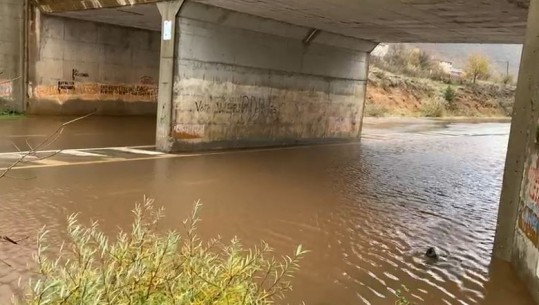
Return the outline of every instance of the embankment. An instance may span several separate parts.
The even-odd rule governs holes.
[[[369,74],[365,115],[369,117],[395,116],[430,117],[440,117],[444,116],[457,117],[506,117],[511,115],[514,96],[515,86],[498,84],[487,82],[481,82],[474,85],[461,82],[449,83],[430,79],[412,77],[394,74],[373,66]],[[454,98],[448,101],[444,96],[449,85],[454,91]]]

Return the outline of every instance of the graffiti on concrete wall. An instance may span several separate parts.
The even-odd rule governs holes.
[[[244,95],[236,98],[210,98],[210,102],[202,101],[195,101],[193,107],[188,111],[196,113],[215,115],[233,115],[245,122],[256,122],[259,120],[264,120],[264,122],[275,122],[279,120],[280,112],[273,99],[266,97],[262,97],[248,96]],[[173,136],[177,139],[189,140],[206,138],[206,126],[204,123],[200,124],[185,124],[178,121],[173,130]],[[216,120],[216,118],[210,118],[209,120]],[[222,118],[228,122],[228,118]]]
[[[58,81],[58,87],[57,85],[58,93],[59,94],[66,93],[66,94],[70,92],[68,91],[75,90],[75,82],[73,81]]]
[[[202,142],[206,143],[231,142],[247,146],[282,141],[287,143],[293,140],[299,142],[309,139],[321,139],[354,138],[358,136],[362,108],[364,83],[360,82],[355,83],[345,82],[346,91],[329,83],[328,86],[315,86],[311,88],[304,88],[298,84],[298,89],[292,84],[288,86],[266,86],[264,81],[246,85],[240,81],[249,74],[241,74],[237,81],[230,79],[226,83],[217,77],[212,77],[209,71],[203,79],[186,75],[175,79],[173,102],[173,121],[171,133],[181,144]],[[230,72],[233,79],[236,72]]]
[[[155,83],[154,79],[152,78],[154,77],[148,76],[142,76],[140,79],[140,84],[150,85],[154,85]]]
[[[150,85],[119,85],[103,84],[99,84],[99,94],[102,95],[128,96],[139,97],[148,97],[152,98],[156,100],[157,94],[157,87]]]
[[[78,78],[88,78],[89,76],[89,74],[85,72],[82,72],[77,69],[73,69],[72,72],[72,80],[74,81]]]
[[[279,110],[271,98],[250,96],[241,96],[240,98],[209,103],[203,101],[195,102],[195,106],[196,112],[200,112],[216,114],[244,114],[248,115],[252,118],[264,116],[262,117],[273,119],[277,119],[279,115]]]
[[[524,201],[520,211],[518,222],[520,230],[529,238],[537,248],[539,245],[539,160],[537,155],[534,155],[531,165],[526,175],[526,180],[527,184],[524,188],[522,197]]]
[[[539,224],[539,219],[536,213],[528,206],[524,206],[520,213],[519,224],[520,229],[537,248],[538,244],[538,240],[539,236],[538,234]]]
[[[203,138],[205,134],[205,125],[199,124],[177,124],[174,128],[174,137],[178,139],[196,139]]]
[[[90,74],[73,67],[71,71],[71,79],[67,80],[61,80],[57,81],[56,86],[39,85],[33,88],[33,96],[38,99],[53,99],[61,102],[71,99],[94,100],[113,100],[130,101],[157,102],[157,94],[158,88],[154,83],[152,78],[148,76],[144,76],[140,78],[140,83],[136,84],[107,84],[88,81]]]
[[[0,98],[5,99],[10,99],[12,98],[13,90],[13,82],[9,80],[1,80],[0,78]]]
[[[129,100],[157,102],[157,86],[153,85],[137,84],[106,84],[85,82],[69,81],[58,81],[57,86],[37,86],[34,90],[34,96],[37,98],[54,98],[61,99],[78,98],[92,100],[105,100],[109,99],[120,100]]]

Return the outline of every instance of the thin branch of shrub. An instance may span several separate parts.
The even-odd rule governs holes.
[[[21,155],[18,159],[6,168],[0,173],[0,179],[7,177],[9,172],[22,163],[26,163],[28,156],[36,156],[39,151],[45,149],[57,141],[64,131],[66,127],[74,123],[87,118],[95,114],[95,112],[93,112],[66,122],[60,125],[54,132],[47,136],[43,141],[39,143],[34,147],[31,146],[27,140],[26,140],[29,150],[24,152],[20,151],[19,146],[14,145],[17,149]],[[41,160],[53,157],[63,150],[58,150],[45,156],[39,157],[38,160]]]

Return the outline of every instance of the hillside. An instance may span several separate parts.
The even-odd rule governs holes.
[[[428,78],[413,77],[389,72],[374,66],[369,73],[365,116],[422,116],[437,117],[441,116],[464,117],[502,117],[511,115],[515,87],[486,82],[480,82],[475,85],[469,84],[457,84],[449,85],[440,81],[436,81]],[[454,97],[450,102],[444,98],[444,94],[449,86],[455,91]]]

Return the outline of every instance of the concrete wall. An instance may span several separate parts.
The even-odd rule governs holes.
[[[537,67],[539,60],[539,0],[531,0],[530,5],[525,45],[524,44],[517,87],[507,154],[494,248],[494,255],[505,260],[510,260],[527,286],[535,301],[539,303],[539,155],[539,71]]]
[[[513,257],[513,261],[524,280],[529,286],[534,297],[539,301],[539,293],[536,288],[539,287],[539,184],[539,143],[531,148],[524,172],[522,188],[520,199],[518,219],[515,233]]]
[[[22,111],[24,109],[23,88],[24,77],[23,72],[24,50],[24,23],[25,1],[21,0],[2,0],[0,3],[0,111],[5,109]]]
[[[157,86],[159,67],[160,37],[158,32],[135,29],[53,16],[36,14],[34,42],[36,47],[31,58],[30,73],[30,95],[29,112],[37,114],[83,114],[97,110],[99,114],[116,115],[152,115],[156,114]]]
[[[207,6],[188,2],[181,11],[177,30],[179,37],[177,43],[173,103],[173,150],[182,150],[283,145],[359,138],[362,119],[366,85],[368,53],[376,44],[321,32],[308,47],[301,42],[311,30],[304,28]]]

